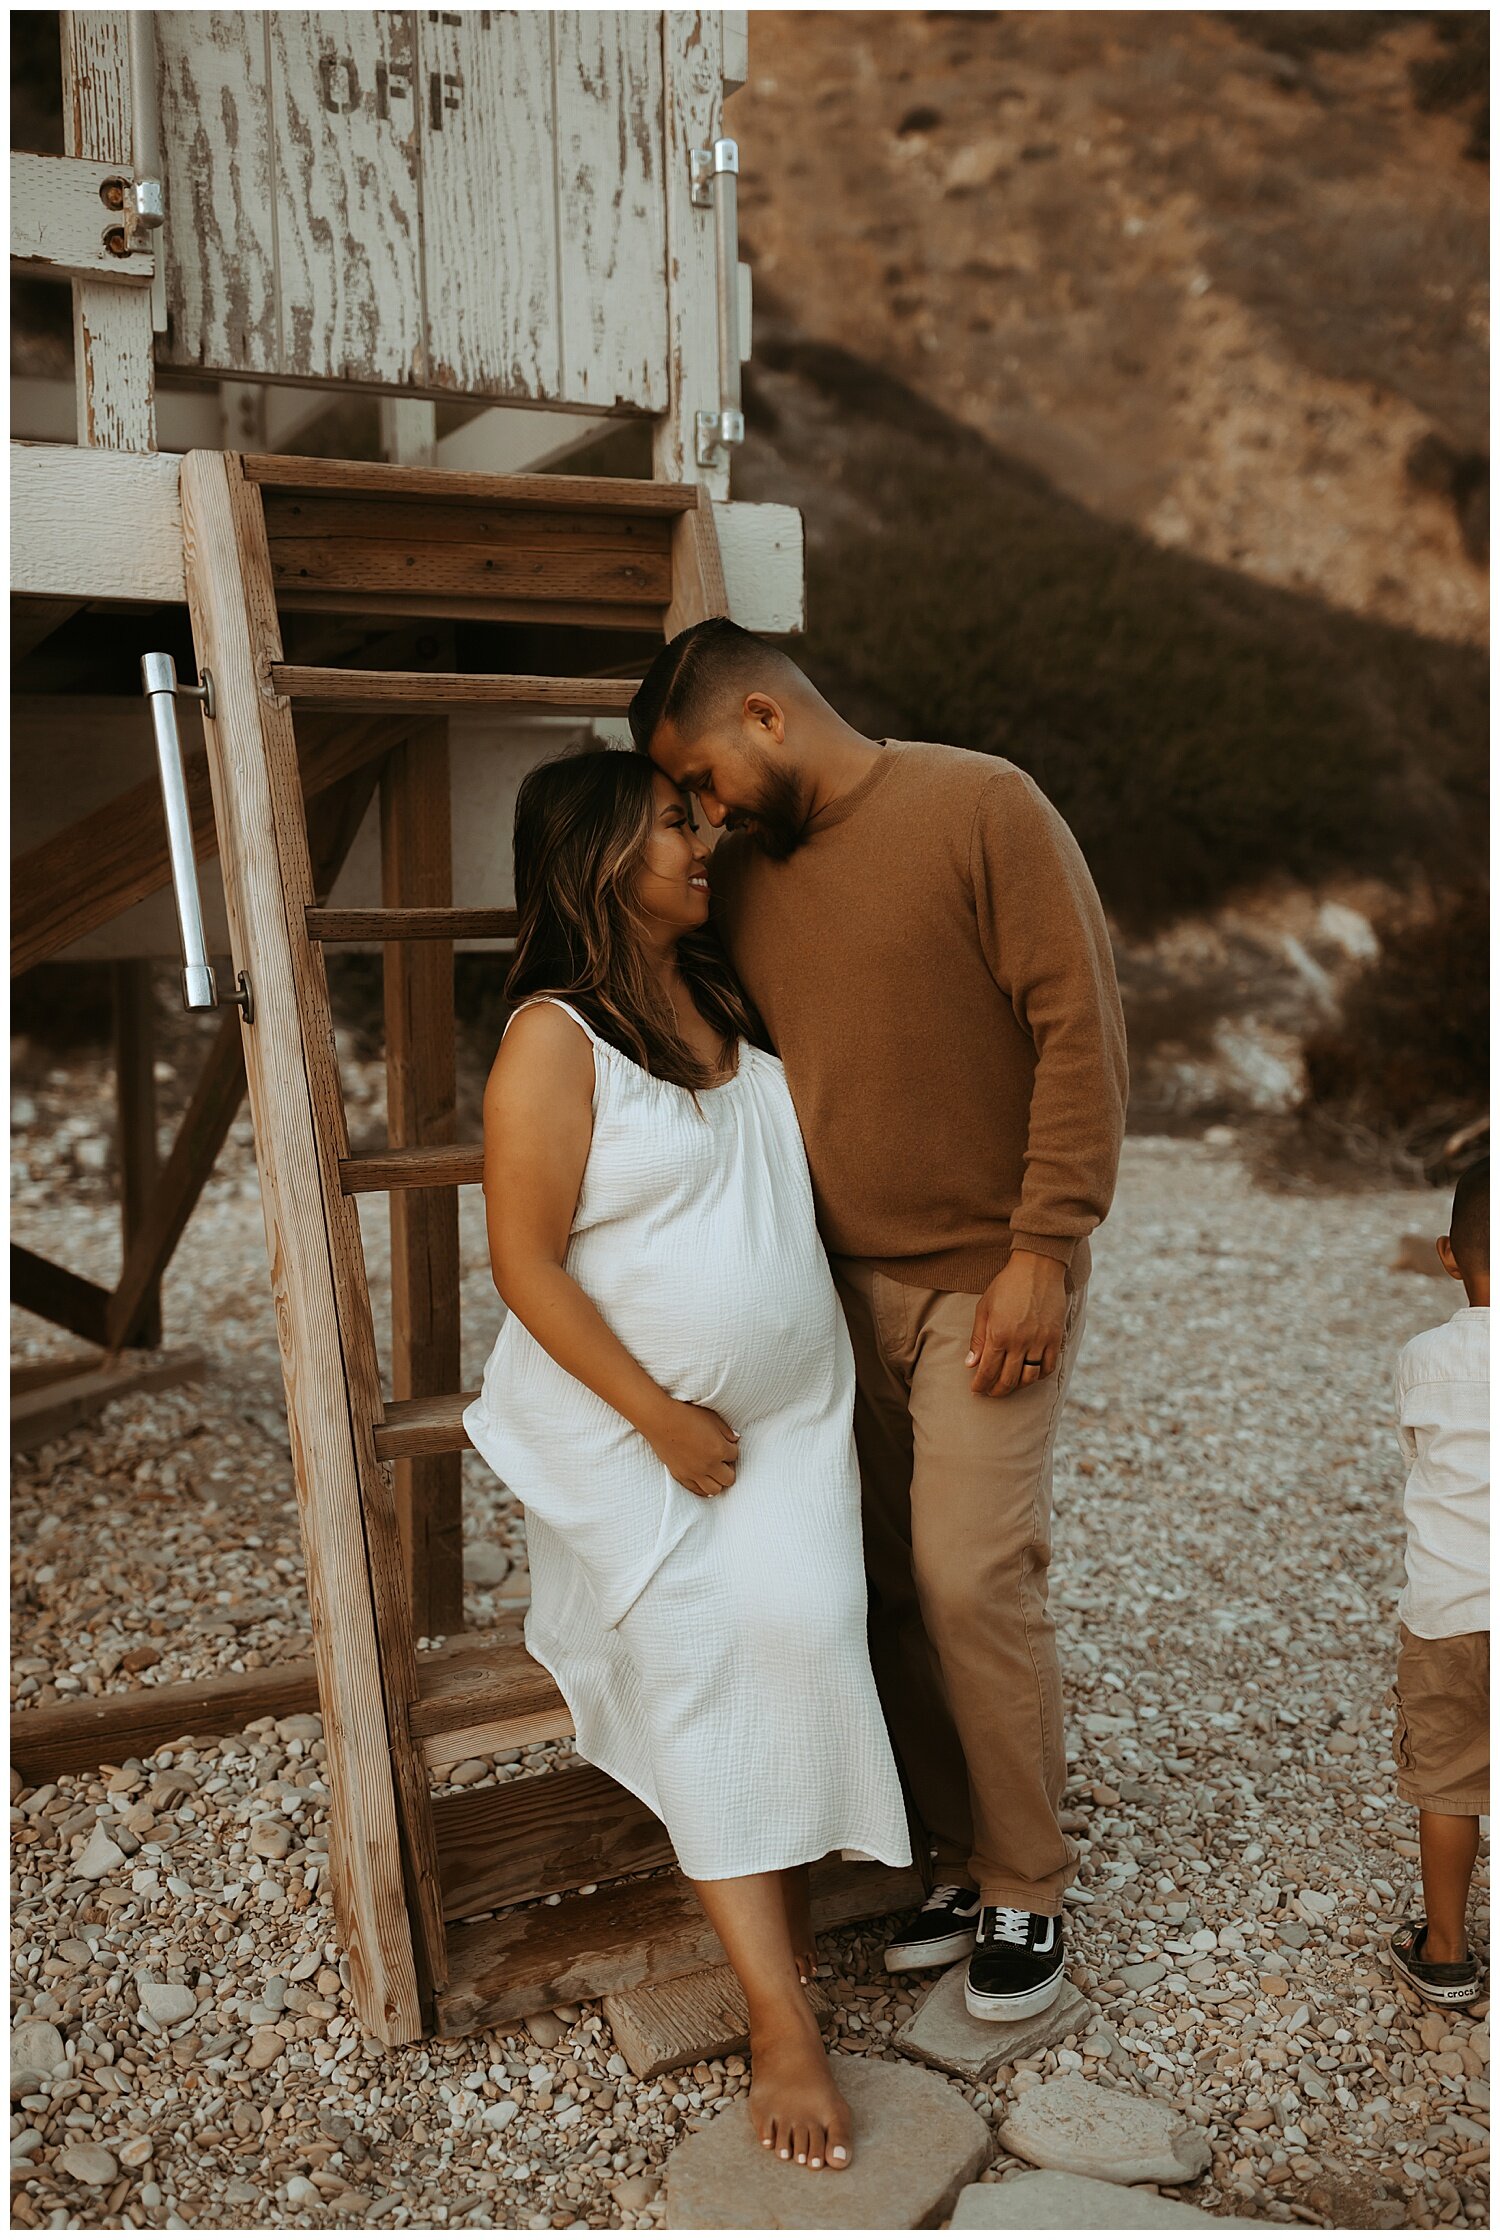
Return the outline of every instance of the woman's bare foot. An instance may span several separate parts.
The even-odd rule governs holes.
[[[781,1871],[781,1886],[791,1940],[800,1978],[804,1984],[810,1983],[817,1971],[818,1955],[811,1917],[810,1894],[807,1866],[800,1865]]]
[[[818,2025],[810,2009],[787,2006],[765,2016],[752,2015],[750,2027],[752,2078],[749,2100],[750,2117],[761,2144],[783,2159],[805,2165],[810,2170],[848,2168],[852,2155],[852,2117],[847,2103],[834,2085]]]

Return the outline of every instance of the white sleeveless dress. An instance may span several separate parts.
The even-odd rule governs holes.
[[[686,1875],[705,1880],[776,1870],[840,1851],[901,1866],[912,1858],[903,1796],[868,1657],[859,1483],[852,1428],[854,1372],[851,1344],[815,1223],[805,1151],[780,1061],[742,1040],[735,1077],[697,1095],[645,1072],[561,1003],[594,1045],[593,1135],[565,1264],[623,1343],[670,1395],[717,1410],[739,1435],[737,1478],[728,1492],[706,1499],[684,1489],[627,1420],[553,1360],[513,1313],[505,1319],[464,1422],[475,1447],[525,1506],[532,1589],[525,1645],[555,1679],[573,1717],[578,1753],[642,1799],[665,1825]]]

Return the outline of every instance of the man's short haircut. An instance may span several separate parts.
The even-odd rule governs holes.
[[[1467,1274],[1487,1271],[1489,1258],[1489,1160],[1486,1156],[1462,1173],[1456,1186],[1449,1228],[1449,1239],[1454,1256]]]
[[[731,692],[748,690],[755,682],[768,683],[795,666],[781,650],[724,616],[698,621],[677,634],[658,652],[629,704],[628,717],[636,749],[648,754],[659,726],[669,719],[686,738],[692,736]]]

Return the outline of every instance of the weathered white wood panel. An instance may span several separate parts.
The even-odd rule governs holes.
[[[419,245],[417,61],[414,27],[409,13],[271,11],[270,15],[270,112],[274,149],[280,370],[289,375],[403,386],[421,378],[423,317]]]
[[[691,201],[691,151],[710,146],[721,133],[723,100],[722,25],[718,11],[668,10],[662,17],[664,72],[664,171],[667,219],[668,399],[654,430],[654,474],[661,479],[706,482],[715,499],[728,497],[728,459],[710,469],[695,461],[695,411],[718,409],[717,248],[713,210]]]
[[[424,96],[421,155],[422,245],[425,275],[428,383],[457,391],[556,398],[561,392],[551,19],[547,10],[425,11],[420,21],[418,43]]]
[[[10,157],[10,257],[42,277],[104,279],[117,285],[150,284],[156,262],[149,248],[134,248],[128,256],[117,256],[105,246],[105,233],[122,225],[122,219],[103,199],[102,190],[111,179],[131,177],[125,169],[94,161],[13,151]]]
[[[665,195],[662,168],[662,59],[660,17],[652,10],[600,12],[559,11],[551,17],[556,69],[556,162],[559,211],[562,363],[561,393],[570,399],[610,406],[623,402],[657,412],[666,405]]]
[[[723,75],[725,94],[731,93],[747,82],[749,75],[749,12],[745,10],[725,10],[721,12],[723,47]]]
[[[10,449],[11,589],[16,593],[87,598],[183,601],[185,597],[178,485],[179,459],[164,454],[82,450],[71,445],[12,443]]]
[[[794,634],[805,629],[804,523],[800,510],[789,505],[725,502],[713,506],[730,614],[745,628],[773,636]]]
[[[688,201],[690,148],[712,140],[722,105],[724,42],[717,11],[469,9],[445,11],[168,10],[158,16],[171,327],[162,351],[166,362],[224,374],[295,378],[657,412],[669,406],[672,264],[684,299],[705,288],[692,349],[714,329],[713,217]],[[713,379],[695,381],[693,409],[716,403]],[[669,246],[668,200],[686,205]]]
[[[116,282],[76,281],[72,283],[78,444],[123,451],[150,452],[155,444],[154,402],[155,366],[150,289],[121,288]],[[132,164],[130,22],[125,12],[62,11],[63,113],[65,154],[128,167]]]
[[[160,348],[164,363],[232,368],[246,374],[275,372],[280,362],[275,279],[267,17],[255,12],[205,9],[157,12],[156,26],[162,160],[167,210],[167,295],[170,326]]]

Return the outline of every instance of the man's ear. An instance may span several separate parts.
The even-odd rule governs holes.
[[[771,695],[758,691],[752,691],[746,695],[743,707],[744,718],[754,729],[772,737],[779,746],[785,741],[785,717],[781,705]]]
[[[1445,1270],[1450,1277],[1463,1282],[1463,1274],[1452,1249],[1450,1237],[1446,1234],[1435,1240],[1436,1251]]]

